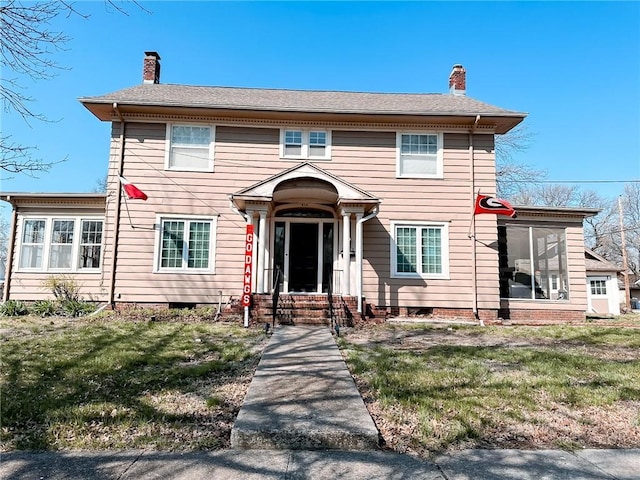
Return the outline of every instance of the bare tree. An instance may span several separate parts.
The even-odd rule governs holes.
[[[536,169],[530,166],[515,160],[516,155],[525,151],[530,147],[534,134],[529,131],[525,125],[521,124],[505,134],[496,136],[495,150],[496,160],[496,170],[497,192],[499,197],[511,199],[516,195],[532,186],[537,182],[546,178],[546,171]]]
[[[49,29],[53,20],[62,15],[79,17],[85,19],[90,17],[78,11],[73,4],[63,0],[55,0],[22,2],[14,0],[4,0],[0,6],[0,65],[4,73],[0,77],[0,97],[4,114],[17,113],[28,123],[33,120],[42,121],[52,121],[32,108],[33,98],[28,95],[26,85],[29,81],[39,81],[53,79],[64,67],[58,63],[55,57],[57,53],[66,49],[70,38],[62,32]],[[23,174],[35,176],[40,172],[46,172],[53,165],[65,159],[46,161],[36,155],[37,148],[14,141],[10,135],[2,134],[0,138],[0,169],[11,174]],[[126,9],[118,2],[110,0],[105,3],[119,13],[127,14]]]
[[[640,183],[637,182],[633,183],[628,183],[625,188],[622,198],[623,222],[625,233],[628,267],[636,275],[640,275]]]

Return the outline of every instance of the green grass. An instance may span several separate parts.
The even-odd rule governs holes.
[[[0,325],[7,332],[1,345],[0,368],[1,405],[0,410],[2,449],[134,448],[139,447],[168,448],[213,448],[225,441],[219,429],[228,429],[229,418],[222,418],[223,427],[217,426],[214,409],[223,404],[218,390],[251,375],[264,345],[264,334],[259,330],[246,330],[236,325],[199,322],[130,322],[108,317],[96,320],[3,320]]]
[[[402,428],[411,425],[409,447],[418,451],[438,451],[468,442],[491,443],[491,435],[505,426],[525,422],[544,421],[545,412],[557,405],[578,411],[591,408],[608,408],[625,401],[640,401],[640,355],[637,350],[640,345],[640,329],[585,327],[504,328],[454,327],[448,331],[427,326],[385,326],[394,332],[394,338],[403,333],[413,340],[444,332],[447,344],[432,344],[415,342],[400,348],[391,342],[351,343],[348,334],[339,341],[352,373],[366,384],[388,420]],[[505,339],[517,341],[517,346],[502,346],[494,340]],[[469,339],[475,339],[475,344],[469,345]],[[456,344],[455,338],[465,338]]]

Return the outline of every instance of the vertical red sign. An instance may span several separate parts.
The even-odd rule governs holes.
[[[254,228],[253,224],[247,224],[246,227],[245,243],[244,266],[243,272],[244,280],[243,284],[242,303],[242,307],[249,307],[251,302],[252,271],[253,250]]]

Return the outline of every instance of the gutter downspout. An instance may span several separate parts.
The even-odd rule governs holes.
[[[230,196],[229,195],[230,202],[230,206],[231,210],[240,215],[245,219],[246,224],[251,224],[252,220],[251,216],[246,213],[241,212],[234,204]],[[243,326],[248,329],[249,326],[249,307],[244,307],[244,319]],[[253,272],[253,267],[252,270]]]
[[[472,241],[471,245],[472,259],[472,309],[474,317],[478,321],[480,326],[484,326],[484,322],[479,318],[478,307],[477,276],[477,264],[476,241],[476,236],[475,215],[472,213],[472,234],[468,235]],[[481,116],[477,115],[473,124],[473,125],[469,131],[469,151],[470,173],[470,205],[475,205],[475,176],[474,153],[474,149],[473,136],[480,120]]]
[[[110,275],[109,292],[109,303],[115,311],[115,304],[114,300],[115,294],[115,280],[118,246],[120,222],[121,204],[122,190],[119,178],[123,175],[125,132],[125,120],[118,108],[118,104],[114,101],[113,108],[120,120],[120,145],[118,171],[118,177],[116,180],[118,183],[118,187],[116,191],[116,208],[114,224],[114,232],[113,255]]]
[[[3,291],[3,301],[8,301],[9,299],[10,286],[13,262],[15,243],[16,239],[15,239],[17,228],[17,204],[9,197],[7,197],[7,201],[12,205],[12,213],[10,229],[10,240],[7,253],[7,261],[5,271],[5,281]]]
[[[363,273],[362,269],[363,251],[363,238],[362,234],[363,230],[363,223],[376,216],[379,212],[379,207],[377,204],[370,214],[356,221],[356,238],[359,239],[356,245],[357,282],[358,313],[362,313],[362,307]]]

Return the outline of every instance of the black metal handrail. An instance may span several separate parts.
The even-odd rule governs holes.
[[[272,297],[272,328],[275,329],[275,325],[279,300],[280,290],[280,279],[281,271],[279,267],[280,266],[276,266],[276,272],[275,276],[273,292]]]
[[[329,323],[334,330],[334,326],[333,303],[333,278],[330,278],[334,275],[329,275],[329,280],[327,283],[327,301],[329,304]]]

